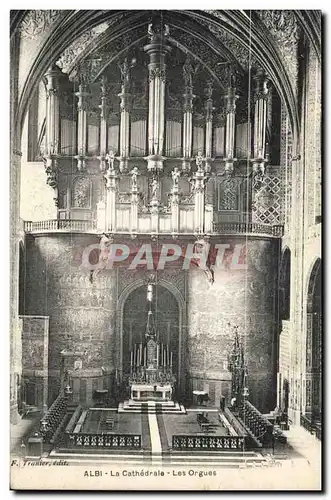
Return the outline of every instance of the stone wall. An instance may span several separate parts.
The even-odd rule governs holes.
[[[97,242],[96,237],[77,235],[58,235],[56,236],[41,236],[27,240],[27,266],[25,304],[25,315],[49,315],[49,367],[51,391],[54,397],[59,389],[61,354],[62,349],[79,350],[82,356],[82,369],[79,374],[81,379],[91,379],[91,388],[103,388],[105,372],[109,379],[114,368],[114,343],[116,300],[116,278],[112,270],[103,273],[91,283],[89,279],[89,269],[80,268],[81,254],[86,246]]]
[[[175,296],[178,319],[178,361],[177,366],[180,383],[179,393],[181,398],[190,397],[194,389],[207,389],[213,402],[218,403],[221,393],[229,397],[231,375],[227,369],[227,358],[233,342],[233,326],[237,324],[245,342],[252,402],[261,410],[274,408],[276,394],[274,381],[277,347],[275,343],[278,322],[277,285],[278,265],[278,241],[271,240],[232,238],[232,244],[246,244],[247,264],[243,270],[230,263],[225,269],[215,269],[215,283],[211,286],[204,271],[195,268],[184,271],[179,267],[158,271],[159,285]],[[96,236],[88,235],[48,235],[27,239],[27,268],[25,302],[25,314],[49,316],[49,383],[51,399],[57,394],[60,387],[61,352],[65,349],[74,352],[78,352],[83,365],[74,374],[74,398],[90,402],[93,389],[111,387],[111,380],[116,370],[122,371],[123,336],[128,326],[121,319],[121,309],[132,292],[145,284],[151,272],[145,268],[133,270],[122,268],[103,270],[90,282],[88,269],[80,266],[82,251],[89,245],[97,242]],[[163,306],[166,317],[171,319],[171,301],[167,300]],[[216,243],[230,243],[221,240]]]
[[[250,400],[261,410],[274,409],[276,401],[275,376],[275,367],[277,352],[278,305],[277,300],[278,246],[277,242],[262,240],[251,240],[246,242],[238,240],[238,243],[246,243],[247,251],[247,260],[246,269],[229,268],[216,270],[215,283],[210,286],[202,270],[191,270],[188,275],[188,355],[187,368],[192,380],[191,388],[208,390],[211,398],[218,404],[221,393],[229,398],[230,384],[230,376],[227,366],[227,357],[231,350],[234,337],[234,325],[239,326],[238,332],[243,340],[246,360],[248,364],[248,383],[250,390]]]
[[[48,369],[49,353],[48,349],[49,341],[49,318],[46,316],[25,316],[21,316],[22,326],[22,374],[23,378],[22,385],[23,397],[26,403],[33,404],[42,410],[48,405]],[[27,395],[28,391],[32,394]]]

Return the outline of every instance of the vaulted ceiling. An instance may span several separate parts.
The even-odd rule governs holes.
[[[320,58],[321,34],[321,24],[319,11],[282,11],[194,10],[152,11],[148,10],[124,11],[118,10],[70,11],[12,11],[11,22],[12,34],[20,32],[21,36],[33,39],[38,34],[46,34],[34,61],[23,89],[18,110],[18,119],[21,121],[34,87],[41,78],[49,65],[54,62],[73,80],[77,79],[82,71],[87,72],[91,82],[95,81],[108,66],[132,50],[139,50],[147,39],[147,27],[154,15],[159,15],[170,28],[169,42],[176,50],[186,54],[190,54],[219,85],[222,90],[226,84],[226,74],[223,63],[228,62],[235,68],[239,80],[244,86],[248,79],[248,75],[259,68],[263,68],[270,78],[278,93],[288,110],[294,137],[299,131],[299,116],[296,96],[298,81],[298,55],[300,38],[304,34],[310,41]]]

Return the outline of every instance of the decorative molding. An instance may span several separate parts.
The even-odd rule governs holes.
[[[103,23],[98,26],[81,34],[62,54],[56,64],[61,69],[63,73],[70,73],[74,65],[77,58],[89,45],[95,41],[97,37],[105,31],[109,27],[109,23]]]
[[[166,81],[166,73],[164,68],[157,67],[155,68],[151,68],[149,72],[149,81],[153,81],[156,77],[157,78],[161,79],[162,83]]]
[[[29,10],[26,15],[23,19],[20,28],[21,35],[25,38],[29,39],[33,39],[37,38],[40,34],[45,33],[50,27],[53,24],[62,16],[66,14],[66,11],[60,10]]]
[[[295,11],[291,10],[259,10],[261,11],[256,11],[258,16],[266,27],[268,31],[275,41],[278,49],[281,54],[288,71],[292,83],[295,87],[296,85],[298,74],[298,65],[297,50],[299,38],[299,32],[298,23],[295,16]]]

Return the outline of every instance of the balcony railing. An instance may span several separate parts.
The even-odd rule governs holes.
[[[33,233],[56,232],[89,232],[96,233],[96,221],[88,220],[56,220],[49,220],[33,222],[29,221],[25,221],[24,225],[24,229],[26,233]]]
[[[24,229],[26,233],[40,233],[63,232],[99,233],[102,231],[98,228],[97,221],[93,220],[47,220],[38,222],[24,221]],[[271,225],[256,223],[248,223],[240,222],[236,223],[230,222],[218,222],[212,224],[212,230],[211,235],[248,235],[265,236],[275,238],[283,237],[283,225]],[[147,234],[151,231],[144,227],[140,227],[136,232],[142,234]],[[181,234],[194,235],[194,232],[186,228],[178,232]],[[170,229],[160,228],[160,235],[168,234],[172,234]],[[130,234],[130,231],[121,229],[113,232],[120,234]]]
[[[227,223],[220,222],[216,223],[213,223],[213,232],[220,234],[251,234],[266,235],[274,237],[283,237],[283,225],[271,225],[251,222],[251,223],[242,222],[234,223]]]

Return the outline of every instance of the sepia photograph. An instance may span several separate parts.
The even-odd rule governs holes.
[[[10,10],[10,367],[10,490],[97,490],[286,491],[322,491],[323,393],[322,247],[322,12],[318,10]]]

